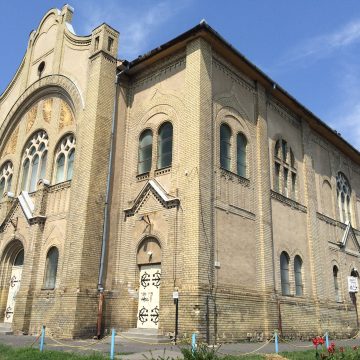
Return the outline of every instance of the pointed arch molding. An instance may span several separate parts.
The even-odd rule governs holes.
[[[134,216],[146,200],[148,194],[152,193],[159,202],[164,208],[169,209],[179,206],[181,200],[168,194],[162,186],[155,180],[149,180],[142,189],[136,198],[133,202],[133,206],[130,208],[124,210],[126,217]]]
[[[0,128],[0,144],[5,144],[5,140],[14,128],[24,112],[34,103],[42,98],[42,97],[52,95],[57,95],[65,98],[72,109],[76,117],[77,117],[79,113],[84,107],[84,100],[80,91],[76,84],[69,78],[63,75],[50,75],[40,79],[27,88],[14,104],[6,116]]]

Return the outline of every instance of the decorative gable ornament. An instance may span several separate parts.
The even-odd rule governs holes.
[[[179,206],[180,202],[179,199],[168,194],[162,186],[155,180],[153,179],[148,181],[139,193],[135,200],[134,199],[133,206],[130,208],[125,210],[125,216],[128,217],[132,216],[138,212],[138,211],[145,202],[148,197],[148,194],[151,193],[159,202],[164,208],[168,209],[173,208]]]
[[[350,222],[348,220],[346,223],[346,227],[344,233],[340,242],[339,241],[339,246],[342,248],[346,247],[347,243],[348,243],[349,239],[351,239],[356,248],[357,252],[359,252],[360,254],[360,245],[358,241],[353,228],[352,227]],[[353,250],[349,250],[347,251],[353,252]]]

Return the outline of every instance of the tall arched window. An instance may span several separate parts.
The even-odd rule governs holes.
[[[152,131],[148,129],[142,132],[140,136],[139,143],[138,169],[138,174],[143,174],[148,172],[151,170],[152,158],[152,142],[153,138]]]
[[[303,295],[303,291],[302,272],[302,261],[301,257],[297,255],[294,260],[294,266],[295,282],[296,292],[296,296],[301,296]]]
[[[334,287],[335,297],[335,301],[339,302],[341,301],[340,294],[338,279],[338,274],[339,270],[337,266],[335,264],[333,267],[333,277]]]
[[[55,183],[59,183],[68,180],[72,180],[73,169],[73,165],[75,153],[75,146],[76,142],[75,138],[73,134],[68,134],[61,140],[57,148],[55,158]]]
[[[222,168],[230,171],[231,169],[231,131],[230,127],[226,124],[222,124],[220,128],[220,165]]]
[[[173,128],[171,122],[163,123],[159,129],[158,136],[158,155],[157,168],[159,169],[171,166],[172,160],[172,150],[173,132]]]
[[[48,147],[48,137],[46,131],[39,131],[33,135],[27,144],[23,155],[22,164],[22,177],[21,186],[22,190],[31,192],[35,191],[38,181],[45,176],[46,172],[47,153]]]
[[[351,188],[347,179],[343,173],[339,172],[337,175],[336,179],[337,187],[337,197],[340,216],[341,223],[342,222],[351,221]]]
[[[0,171],[0,200],[1,198],[5,192],[7,192],[11,191],[11,187],[13,172],[13,166],[11,162],[7,161],[1,166]]]
[[[237,136],[237,174],[243,177],[246,177],[246,156],[247,140],[243,133],[238,133]]]
[[[58,261],[59,253],[57,248],[55,247],[51,247],[48,252],[47,255],[46,259],[45,270],[44,283],[43,288],[48,289],[55,289]]]
[[[297,172],[295,166],[295,157],[292,149],[284,139],[280,139],[276,141],[274,152],[274,190],[282,194],[287,197],[295,199],[296,197]]]
[[[282,252],[280,258],[281,281],[282,296],[283,295],[290,295],[290,291],[289,272],[289,257],[287,253],[286,252]]]

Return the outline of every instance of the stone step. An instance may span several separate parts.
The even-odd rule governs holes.
[[[159,334],[157,329],[149,329],[133,328],[121,333],[117,336],[116,337],[117,342],[125,341],[130,342],[133,340],[138,343],[140,342],[149,343],[159,344],[164,343],[168,343],[172,340],[170,338],[163,335]]]
[[[11,323],[0,323],[0,335],[13,335],[13,333]]]

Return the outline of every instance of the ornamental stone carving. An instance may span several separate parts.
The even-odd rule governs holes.
[[[26,132],[27,133],[30,131],[36,120],[38,105],[39,104],[35,104],[28,112],[27,115]]]
[[[43,118],[45,122],[50,123],[51,119],[52,110],[53,102],[53,98],[47,98],[49,99],[45,99],[43,103]]]

